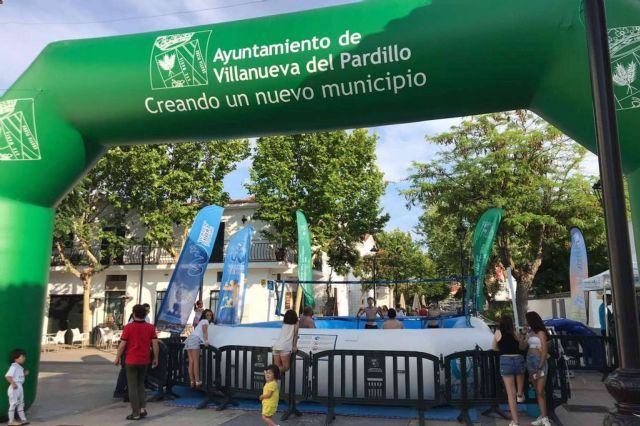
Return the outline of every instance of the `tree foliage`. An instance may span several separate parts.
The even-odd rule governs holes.
[[[92,278],[123,254],[126,245],[144,242],[160,246],[171,252],[176,259],[189,226],[200,208],[207,204],[222,204],[228,200],[228,194],[223,191],[222,178],[236,167],[237,163],[249,155],[248,140],[230,140],[229,141],[167,145],[121,147],[110,150],[64,199],[57,208],[53,243],[65,266],[65,270],[82,281],[84,292],[83,315],[83,331],[87,332],[90,328],[90,297]],[[127,229],[134,221],[138,217],[142,226],[141,230]],[[66,257],[64,247],[75,247],[75,255]]]
[[[362,257],[356,266],[353,274],[368,280],[392,281],[401,280],[433,279],[437,277],[434,263],[427,253],[423,252],[419,244],[415,242],[409,233],[397,230],[377,233],[374,237],[378,251]],[[432,300],[440,300],[445,298],[450,291],[445,281],[437,283],[421,284],[402,284],[394,285],[396,302],[402,292],[407,299],[415,294],[423,295]],[[364,285],[367,290],[371,285]]]
[[[182,246],[186,240],[188,229],[198,211],[205,205],[222,205],[230,199],[224,189],[223,178],[235,169],[238,163],[250,155],[248,139],[167,145],[133,146],[115,148],[109,151],[104,159],[111,167],[98,177],[111,189],[107,195],[110,203],[119,209],[135,212],[146,232],[142,237],[145,241],[156,243],[172,254],[176,260]],[[175,237],[176,229],[182,231],[178,241]]]
[[[379,201],[386,187],[382,173],[375,164],[377,136],[368,134],[366,129],[358,129],[351,132],[339,131],[258,138],[251,171],[251,182],[246,187],[259,204],[255,217],[266,222],[270,225],[263,233],[266,238],[284,248],[296,248],[297,237],[295,211],[300,208],[306,215],[312,235],[312,246],[328,254],[330,266],[338,272],[343,272],[355,265],[359,256],[355,246],[364,234],[373,234],[381,230],[388,219],[387,215],[382,214]]]
[[[428,139],[444,148],[435,160],[427,163],[414,163],[414,172],[411,177],[412,187],[406,193],[409,203],[423,206],[425,211],[419,225],[434,260],[446,271],[456,270],[455,260],[456,227],[462,221],[474,226],[482,213],[490,207],[501,207],[506,211],[496,239],[494,257],[486,271],[493,274],[493,266],[499,261],[506,267],[511,267],[514,277],[518,282],[518,305],[520,313],[526,312],[528,294],[549,250],[567,250],[563,242],[568,242],[570,226],[579,226],[593,235],[592,242],[603,238],[602,213],[591,191],[589,180],[582,175],[579,168],[586,152],[583,148],[571,141],[558,130],[531,113],[522,111],[484,115],[467,119],[449,131]],[[465,237],[465,253],[469,253],[472,228]]]

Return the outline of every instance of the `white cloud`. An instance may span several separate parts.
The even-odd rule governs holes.
[[[581,170],[587,175],[599,176],[599,171],[598,158],[594,153],[588,152],[582,164]]]
[[[378,165],[384,173],[386,180],[396,182],[403,180],[409,175],[408,171],[413,161],[424,162],[430,160],[440,148],[434,144],[426,143],[425,135],[434,135],[445,131],[461,121],[457,118],[396,125],[372,128],[380,137],[378,143]]]

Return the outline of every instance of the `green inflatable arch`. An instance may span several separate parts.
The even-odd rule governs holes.
[[[0,330],[0,354],[4,357],[12,347],[24,347],[29,353],[28,367],[37,375],[42,312],[48,275],[55,205],[111,145],[264,135],[407,122],[523,108],[532,110],[594,152],[595,148],[594,120],[582,2],[578,0],[371,0],[353,4],[267,18],[119,37],[57,42],[49,45],[0,100],[0,310],[4,322]],[[636,235],[640,235],[640,151],[637,140],[640,130],[640,3],[636,0],[608,0],[607,11],[618,121],[624,171],[629,180]],[[34,400],[36,380],[29,380],[26,389],[28,405]],[[1,410],[6,410],[6,394],[2,393]]]

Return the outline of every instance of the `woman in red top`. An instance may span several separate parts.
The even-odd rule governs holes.
[[[145,321],[146,311],[144,305],[135,305],[133,309],[133,321],[125,326],[121,338],[114,363],[117,367],[120,363],[120,359],[126,348],[125,367],[129,397],[133,412],[125,418],[128,420],[137,420],[147,416],[144,381],[149,363],[156,367],[158,363],[157,357],[159,349],[155,327]],[[150,354],[153,347],[153,360]]]

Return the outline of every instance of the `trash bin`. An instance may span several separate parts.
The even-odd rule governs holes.
[[[538,405],[537,402],[533,402],[535,403],[527,403],[526,406],[526,411],[528,415],[537,418],[540,416],[540,410]],[[528,392],[528,399],[532,399],[533,401],[537,401],[535,391],[532,387],[529,387]]]
[[[73,344],[73,333],[71,329],[67,325],[67,329],[65,333],[64,338],[65,344],[70,346],[71,345]]]

